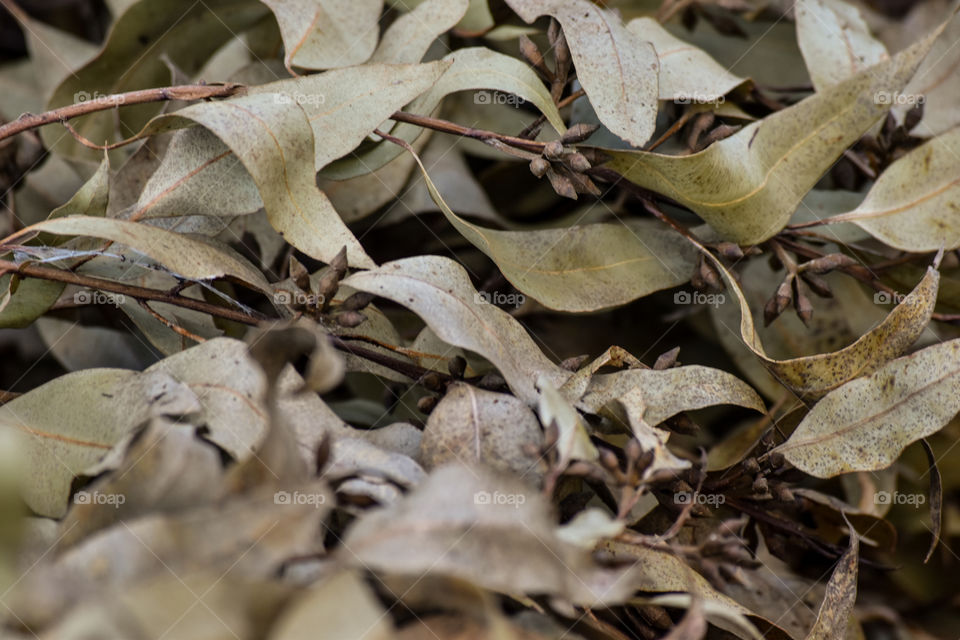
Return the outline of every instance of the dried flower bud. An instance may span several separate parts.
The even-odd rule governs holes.
[[[563,135],[560,140],[564,144],[573,144],[582,142],[591,136],[600,126],[596,124],[579,123],[570,127]]]
[[[532,159],[529,164],[531,172],[538,178],[542,178],[547,172],[550,167],[550,163],[542,157],[537,157]]]
[[[466,361],[462,356],[458,355],[449,360],[447,364],[449,373],[456,378],[460,378],[463,376],[466,369]]]
[[[357,311],[344,311],[337,314],[334,318],[338,325],[347,328],[353,328],[361,324],[366,320],[366,316]]]
[[[438,397],[433,395],[428,395],[420,398],[417,402],[417,407],[419,411],[425,414],[431,413],[438,403]]]
[[[544,146],[543,154],[547,159],[556,160],[562,158],[564,149],[563,144],[559,141],[554,140],[554,141],[549,142]]]
[[[591,165],[585,156],[579,153],[573,153],[568,156],[567,162],[571,169],[577,172],[584,172],[590,169]]]

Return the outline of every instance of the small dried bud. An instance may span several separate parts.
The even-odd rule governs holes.
[[[760,466],[756,459],[752,457],[744,460],[742,464],[744,471],[751,475],[757,475],[760,471]]]
[[[564,149],[563,144],[559,141],[554,140],[546,144],[543,150],[543,155],[547,158],[553,160],[557,160],[562,157]]]
[[[779,451],[774,451],[769,454],[769,462],[771,467],[775,469],[779,469],[783,467],[786,463],[785,457]]]
[[[759,475],[754,481],[752,485],[752,490],[756,493],[763,494],[767,493],[768,489],[768,483],[765,477]]]
[[[708,261],[701,255],[700,258],[699,272],[702,279],[711,289],[718,290],[724,289],[723,288],[722,282],[719,274],[712,263]]]
[[[541,53],[536,44],[526,35],[521,35],[518,40],[521,54],[528,63],[535,68],[542,71],[548,72]]]
[[[425,414],[431,413],[438,403],[438,397],[433,395],[428,395],[420,398],[417,402],[417,407],[419,411]]]
[[[574,372],[580,369],[580,368],[589,358],[589,354],[584,354],[577,356],[571,357],[564,360],[560,363],[560,367],[568,371]]]
[[[800,273],[801,277],[814,293],[823,298],[832,298],[833,294],[832,290],[827,281],[820,277],[811,273],[804,272]]]
[[[370,304],[376,295],[365,292],[356,292],[348,297],[341,305],[341,309],[347,311],[360,311]]]
[[[626,455],[629,460],[636,461],[640,458],[643,452],[641,445],[635,438],[631,438],[626,445],[625,450]]]
[[[801,292],[798,291],[794,301],[794,306],[798,316],[804,324],[805,326],[809,326],[809,322],[812,318],[813,314],[813,307],[808,297]]]
[[[579,153],[574,153],[567,157],[567,162],[571,169],[578,172],[584,172],[590,169],[591,165],[585,156]]]
[[[739,245],[731,242],[722,242],[716,245],[717,249],[722,256],[730,260],[738,260],[744,257],[744,254]]]
[[[591,136],[600,126],[596,124],[579,123],[570,127],[563,135],[560,140],[564,144],[573,144],[582,142]]]
[[[577,200],[577,192],[571,179],[567,176],[551,169],[547,169],[546,175],[556,193],[561,196],[575,200]]]
[[[347,250],[345,245],[329,264],[332,270],[336,271],[338,275],[338,279],[342,279],[346,273],[348,265],[347,258]]]
[[[778,501],[788,503],[793,503],[796,499],[794,495],[786,485],[782,484],[778,484],[774,489],[774,494]]]
[[[823,256],[809,261],[801,266],[802,269],[817,274],[824,274],[839,268],[854,266],[858,264],[856,260],[844,254],[835,253]]]
[[[289,259],[289,273],[291,278],[298,287],[303,290],[308,290],[310,285],[309,278],[309,273],[304,265],[298,261],[292,254]]]
[[[506,382],[503,377],[498,374],[492,373],[487,373],[477,382],[477,386],[483,389],[492,390],[499,390],[506,386]]]
[[[661,354],[653,366],[653,370],[665,370],[676,366],[678,362],[677,359],[681,347],[677,346]]]
[[[542,178],[546,173],[550,167],[550,163],[542,157],[537,157],[532,159],[529,164],[531,172],[538,178]]]
[[[338,325],[347,328],[353,328],[364,322],[366,318],[363,314],[357,311],[344,311],[337,314],[334,318]]]
[[[620,469],[619,461],[616,455],[610,449],[600,449],[599,461],[603,467],[611,471]]]
[[[449,373],[456,378],[460,378],[463,376],[466,369],[466,360],[461,356],[457,355],[449,360],[447,364]]]
[[[440,391],[442,388],[442,380],[439,374],[435,372],[430,372],[423,376],[421,382],[425,388],[431,391]]]

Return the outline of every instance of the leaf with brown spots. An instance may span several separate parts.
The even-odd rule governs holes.
[[[713,263],[727,284],[728,289],[737,299],[741,310],[740,331],[743,342],[761,360],[772,375],[782,384],[806,400],[816,400],[850,380],[871,373],[886,362],[903,354],[917,339],[929,323],[936,302],[939,285],[939,272],[930,266],[926,274],[910,294],[903,299],[882,322],[851,345],[834,352],[785,360],[775,360],[768,357],[756,332],[749,306],[741,288],[726,267],[703,247],[699,245],[704,253]]]
[[[888,245],[910,252],[936,251],[942,247],[948,250],[960,247],[960,128],[955,128],[918,147],[889,166],[879,177],[863,201],[855,210],[829,218],[830,223],[852,222]]]
[[[850,623],[857,594],[858,559],[859,541],[857,532],[850,526],[850,546],[840,559],[828,583],[825,595],[813,627],[807,635],[805,640],[835,640],[846,636],[846,632]]]
[[[851,381],[832,392],[815,405],[786,442],[777,448],[793,465],[814,476],[825,478],[853,471],[871,471],[887,467],[897,458],[906,446],[939,430],[960,411],[960,340],[951,340],[890,362],[868,377]]]

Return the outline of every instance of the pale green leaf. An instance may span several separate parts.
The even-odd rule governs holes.
[[[843,152],[888,111],[890,105],[876,99],[879,92],[899,92],[913,74],[936,37],[936,31],[903,52],[844,81],[763,119],[693,155],[671,156],[645,152],[612,152],[613,160],[607,165],[635,183],[674,199],[691,209],[727,239],[744,244],[758,243],[771,237],[783,228],[801,200]]]

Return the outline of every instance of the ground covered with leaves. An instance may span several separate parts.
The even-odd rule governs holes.
[[[954,1],[845,0],[0,0],[0,639],[540,640],[859,639],[957,638],[960,629],[960,92],[960,22]]]

